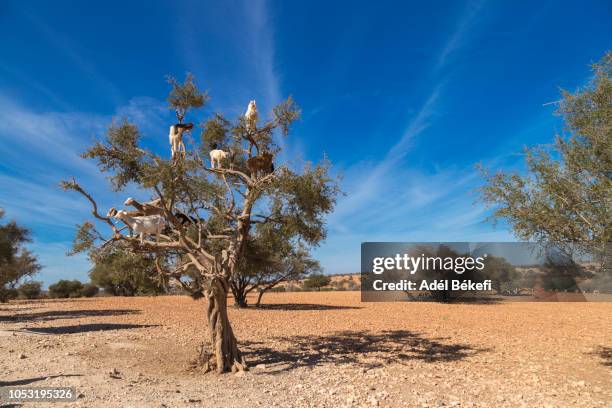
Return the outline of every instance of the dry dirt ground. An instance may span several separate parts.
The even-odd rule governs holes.
[[[496,304],[360,303],[359,292],[274,293],[264,297],[266,308],[229,311],[234,330],[252,368],[244,374],[206,375],[189,369],[189,362],[196,356],[195,348],[207,335],[203,314],[204,302],[184,297],[110,298],[24,302],[0,305],[0,385],[75,386],[80,398],[67,406],[96,407],[341,407],[384,406],[429,407],[444,406],[481,407],[612,407],[612,303],[502,303]],[[23,406],[62,406],[58,404],[36,403]]]

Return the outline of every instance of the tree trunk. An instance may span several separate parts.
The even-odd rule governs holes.
[[[233,291],[234,303],[234,307],[241,308],[247,308],[248,306],[246,295],[243,291]]]
[[[200,362],[203,363],[205,372],[216,370],[217,373],[243,371],[247,370],[247,365],[237,346],[237,342],[232,330],[227,313],[227,303],[228,283],[222,278],[215,278],[205,292],[208,303],[206,311],[210,333],[210,338],[211,346],[208,352],[203,347],[200,353]]]
[[[266,290],[260,289],[258,295],[257,300],[255,306],[258,307],[260,306],[261,300],[265,291]]]
[[[239,308],[244,308],[248,307],[246,288],[245,285],[237,284],[233,281],[230,283],[230,287],[234,300],[234,307]]]

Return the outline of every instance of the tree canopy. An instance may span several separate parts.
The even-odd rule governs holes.
[[[35,275],[41,268],[37,259],[28,249],[23,247],[24,244],[30,241],[30,233],[28,229],[20,226],[14,221],[10,221],[4,224],[0,224],[0,301],[6,301],[10,291],[14,288],[21,279]],[[0,208],[0,221],[4,216],[4,211]]]
[[[526,174],[499,172],[492,174],[485,170],[486,185],[481,189],[482,200],[493,208],[493,220],[506,220],[520,239],[549,243],[553,243],[567,253],[580,252],[595,256],[606,270],[610,270],[610,248],[608,243],[612,241],[612,147],[612,53],[608,52],[600,61],[592,66],[593,76],[588,85],[574,93],[563,90],[557,113],[564,118],[565,126],[563,134],[557,136],[553,146],[541,146],[525,149]]]

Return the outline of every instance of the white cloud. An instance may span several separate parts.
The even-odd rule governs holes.
[[[475,23],[479,13],[486,2],[483,0],[476,1],[469,1],[463,14],[459,19],[456,28],[446,42],[439,55],[435,66],[435,70],[439,70],[445,67],[449,62],[454,54],[464,46],[465,46],[466,40]]]
[[[93,161],[83,159],[79,156],[95,137],[102,137],[113,117],[79,112],[34,112],[11,100],[0,98],[0,207],[6,209],[6,219],[13,219],[32,230],[35,242],[30,246],[40,258],[43,269],[40,277],[47,283],[65,277],[84,279],[90,263],[83,257],[65,257],[75,230],[75,225],[91,218],[89,202],[75,192],[63,192],[59,187],[59,181],[75,175],[79,181],[96,199],[102,211],[123,202],[127,195],[149,199],[140,190],[133,186],[120,193],[111,192],[105,175],[100,173]],[[145,143],[167,147],[166,125],[162,127],[165,110],[162,103],[150,98],[134,98],[128,105],[118,108],[116,116],[127,116],[143,130]]]

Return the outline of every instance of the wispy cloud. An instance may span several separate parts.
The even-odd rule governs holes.
[[[72,107],[48,87],[31,77],[25,75],[18,70],[12,68],[5,64],[0,63],[0,70],[3,71],[18,81],[20,85],[30,88],[38,92],[54,103],[59,107],[65,110],[72,110]]]
[[[269,109],[280,102],[282,98],[281,93],[279,79],[275,67],[274,59],[275,55],[273,23],[267,0],[257,0],[255,1],[248,1],[244,8],[246,11],[249,36],[247,37],[249,42],[250,49],[248,55],[247,61],[255,70],[262,86],[261,94],[265,97],[262,105]]]
[[[117,205],[124,201],[126,194],[141,197],[143,193],[133,187],[122,193],[111,192],[105,178],[92,161],[82,159],[80,155],[94,139],[102,136],[113,118],[126,116],[140,127],[144,135],[144,142],[154,148],[167,149],[167,136],[161,126],[164,114],[168,114],[162,103],[152,98],[133,98],[126,106],[119,107],[114,115],[96,115],[80,112],[36,112],[19,105],[16,101],[0,98],[0,204],[0,208],[5,209],[7,218],[13,219],[33,230],[34,243],[30,246],[40,256],[43,267],[41,278],[48,282],[59,276],[84,276],[89,267],[86,258],[66,257],[74,231],[74,226],[91,217],[89,204],[74,193],[60,191],[59,181],[74,176],[93,194],[102,209]]]
[[[330,237],[317,253],[325,267],[331,272],[359,271],[355,252],[362,241],[380,241],[405,240],[421,241],[436,240],[440,241],[456,239],[465,240],[477,240],[481,231],[484,208],[473,205],[475,198],[472,193],[478,182],[478,176],[472,167],[440,169],[433,173],[409,167],[407,158],[416,139],[426,134],[433,139],[437,136],[432,128],[436,121],[444,89],[448,84],[447,77],[439,78],[435,75],[428,75],[435,81],[419,109],[414,112],[396,142],[392,144],[379,162],[361,162],[344,169],[343,189],[348,194],[339,201],[336,211],[329,217]],[[434,74],[442,70],[465,45],[483,2],[471,3],[442,48],[432,70]],[[346,264],[346,259],[353,259],[352,263]]]
[[[121,94],[119,90],[112,81],[111,81],[98,70],[95,65],[83,56],[81,51],[79,51],[77,46],[68,38],[56,30],[52,28],[37,16],[31,13],[23,11],[23,13],[29,24],[39,30],[43,35],[43,37],[66,57],[79,69],[90,78],[90,80],[99,85],[99,89],[103,89],[105,94],[115,106],[120,104],[122,99]]]
[[[439,54],[434,69],[436,71],[440,70],[446,66],[451,60],[452,56],[465,46],[467,39],[477,20],[479,13],[485,4],[485,0],[469,1],[463,13],[457,21],[457,26],[444,45]]]

